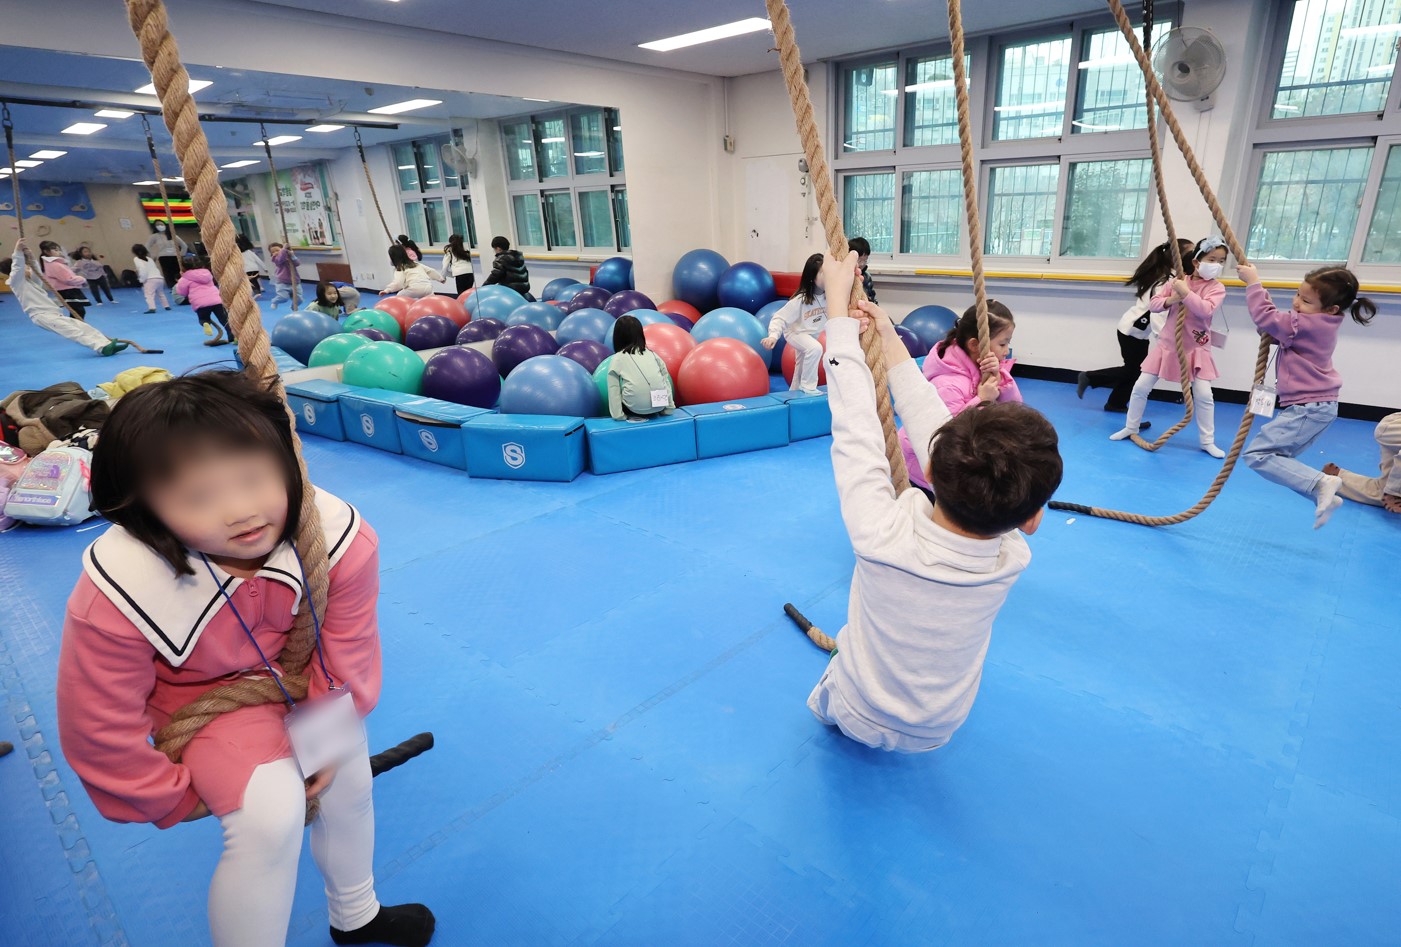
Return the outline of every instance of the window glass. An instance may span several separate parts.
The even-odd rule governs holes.
[[[442,199],[428,199],[423,202],[423,206],[427,224],[427,238],[429,243],[433,245],[440,245],[445,244],[450,233],[443,201]]]
[[[625,169],[622,139],[622,129],[619,110],[608,108],[605,112],[605,122],[608,127],[609,158],[610,170],[612,174],[621,174]]]
[[[403,206],[406,225],[406,234],[416,243],[424,244],[429,242],[425,221],[423,204],[419,202],[405,202]]]
[[[419,141],[414,143],[414,149],[421,172],[423,190],[442,189],[443,183],[440,172],[438,151],[434,143],[427,141]]]
[[[960,229],[964,211],[963,206],[962,176],[959,170],[912,171],[905,174],[902,190],[901,231],[900,250],[905,253],[952,255],[957,253],[960,245]]]
[[[525,122],[515,122],[503,126],[503,139],[505,144],[508,173],[511,180],[520,181],[525,180],[536,181],[534,147],[529,124]]]
[[[612,216],[608,191],[602,189],[583,191],[578,192],[579,213],[583,236],[583,245],[587,247],[613,247]]]
[[[866,237],[874,253],[891,253],[893,249],[893,228],[895,213],[895,172],[844,174],[842,192],[844,229],[848,237]]]
[[[895,60],[887,62],[843,68],[841,77],[845,106],[842,152],[852,152],[895,149],[895,122],[898,94],[898,68]]]
[[[604,117],[601,110],[585,112],[577,112],[571,115],[570,119],[572,138],[574,173],[578,175],[607,173],[607,158],[605,146],[605,136]]]
[[[618,245],[625,249],[631,247],[630,222],[626,187],[614,187],[613,192],[615,220],[617,229]]]
[[[1374,149],[1367,146],[1265,153],[1262,157],[1246,249],[1250,258],[1318,261],[1347,260]]]
[[[1124,159],[1071,163],[1062,231],[1061,254],[1066,256],[1136,258],[1140,256],[1147,205],[1153,194],[1151,159]]]
[[[1297,0],[1292,5],[1289,32],[1271,113],[1273,119],[1381,111],[1389,93],[1401,29],[1401,0]]]
[[[545,247],[545,240],[543,226],[541,221],[539,200],[535,193],[513,195],[513,203],[516,237],[515,243],[521,246]]]
[[[567,191],[544,192],[545,218],[550,247],[573,247],[578,246],[573,212],[571,192]]]
[[[1143,75],[1127,42],[1117,27],[1085,33],[1078,69],[1078,86],[1075,118],[1072,123],[1072,132],[1078,134],[1146,128],[1145,92]],[[1173,28],[1172,21],[1168,20],[1154,23],[1154,38],[1163,36]]]
[[[542,179],[565,177],[569,176],[570,168],[565,122],[563,116],[546,119],[534,119],[534,132],[539,155]]]
[[[1062,134],[1066,107],[1066,86],[1071,56],[1071,39],[1067,36],[1011,45],[1002,49],[996,105],[994,111],[994,139],[999,141],[1058,136]]]
[[[989,255],[1049,256],[1051,252],[1060,164],[1052,164],[995,167],[990,171],[985,248]]]
[[[908,147],[934,146],[959,143],[953,72],[953,61],[951,53],[937,56],[913,58],[906,61],[904,144]],[[965,66],[971,73],[971,56],[965,55]]]
[[[394,144],[392,148],[400,192],[420,191],[420,182],[414,149],[411,143]]]
[[[1362,256],[1362,263],[1401,263],[1401,147],[1392,147],[1389,152]]]

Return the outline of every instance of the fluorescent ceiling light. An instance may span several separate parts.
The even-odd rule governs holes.
[[[96,117],[119,119],[124,119],[132,116],[135,112],[119,109],[100,109],[94,113]]]
[[[199,80],[191,78],[189,81],[188,91],[192,94],[208,87],[214,84],[209,80]],[[157,93],[153,83],[149,83],[134,90],[138,94],[155,96]]]
[[[621,126],[612,126],[612,131],[621,131]]]
[[[221,166],[220,167],[224,169],[233,169],[255,165],[259,163],[257,160],[246,159],[228,163]]]
[[[1302,111],[1299,106],[1280,104],[1278,104],[1273,107],[1277,110],[1295,112]]]
[[[551,137],[539,139],[541,144],[563,143],[567,140],[563,137]]]
[[[288,143],[297,141],[302,139],[302,136],[288,135],[270,137],[266,142],[267,146],[273,147]],[[260,140],[252,143],[255,147],[263,147],[264,141]]]
[[[28,160],[15,160],[15,165],[21,168],[39,167],[43,162],[42,161]]]
[[[1092,131],[1102,131],[1121,130],[1123,126],[1115,125],[1100,125],[1087,123],[1079,121],[1072,121],[1072,125],[1084,129]]]
[[[747,34],[772,29],[769,20],[755,17],[650,42],[638,44],[640,48],[656,51],[669,51]]]
[[[384,114],[394,114],[438,105],[442,104],[441,100],[417,99],[411,99],[403,102],[368,109],[369,113]]]
[[[168,176],[161,179],[166,182],[183,182],[185,178],[178,176]]]
[[[535,98],[527,97],[523,97],[523,101],[528,101],[542,103],[547,103],[553,100],[547,99]]]
[[[412,165],[401,165],[397,166],[397,170],[416,170],[416,165],[410,164]]]
[[[605,153],[601,151],[588,151],[586,152],[574,152],[574,157],[581,157],[590,158],[599,157],[603,157]]]
[[[1401,33],[1401,23],[1393,24],[1378,24],[1345,28],[1339,31],[1339,36],[1351,38],[1372,35]]]
[[[1135,64],[1137,60],[1131,55],[1120,55],[1116,56],[1109,56],[1081,61],[1078,65],[1078,69],[1083,70],[1112,67]]]
[[[1046,109],[1061,108],[1064,104],[1063,100],[1051,100],[1043,102],[1001,106],[996,106],[994,110],[1000,112],[1014,112],[1033,111]]]
[[[133,186],[154,186],[159,182],[152,180],[143,181],[133,182]]]
[[[1373,75],[1391,73],[1394,69],[1396,64],[1393,60],[1393,62],[1367,67],[1366,72]]]
[[[45,160],[57,158],[67,154],[67,151],[53,150],[41,150],[31,154],[29,158]]]
[[[307,128],[306,131],[316,133],[327,133],[343,129],[345,126],[341,124],[319,124]]]
[[[86,135],[90,135],[108,126],[106,124],[100,123],[78,122],[62,130],[62,134]]]

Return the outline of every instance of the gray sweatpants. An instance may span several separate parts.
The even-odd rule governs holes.
[[[1401,411],[1382,418],[1375,430],[1375,437],[1380,449],[1380,476],[1368,478],[1360,474],[1345,470],[1338,472],[1343,484],[1339,492],[1345,498],[1358,502],[1376,506],[1381,506],[1383,495],[1401,496]]]

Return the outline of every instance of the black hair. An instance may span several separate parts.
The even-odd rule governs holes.
[[[6,256],[2,259],[0,259],[0,274],[8,278],[12,274],[13,268],[13,258]]]
[[[131,248],[134,256],[144,261],[149,261],[149,252],[147,248],[144,244],[133,244]]]
[[[811,304],[819,291],[816,282],[817,277],[821,270],[824,260],[824,255],[820,253],[815,253],[808,258],[802,271],[798,288],[791,298],[802,297],[804,303]]]
[[[966,410],[941,426],[930,442],[930,481],[938,506],[955,525],[980,537],[994,537],[1025,524],[1046,504],[1060,484],[1064,470],[1055,429],[1039,411],[1019,402],[985,403]]]
[[[1378,312],[1376,306],[1369,298],[1359,295],[1360,287],[1356,276],[1347,268],[1335,266],[1325,266],[1307,273],[1304,280],[1318,292],[1321,304],[1326,308],[1337,307],[1339,311],[1347,310],[1352,319],[1360,325],[1368,325]]]
[[[253,245],[251,241],[246,235],[238,234],[236,237],[236,246],[240,252],[245,252],[253,249]]]
[[[48,240],[40,241],[39,250],[41,255],[55,255],[48,252],[49,248],[55,251],[61,250],[60,246],[57,242]]]
[[[869,256],[871,253],[871,248],[868,240],[863,237],[854,237],[849,239],[848,244],[848,249],[855,252],[860,256]]]
[[[389,260],[396,270],[404,270],[414,266],[414,262],[409,256],[406,247],[400,244],[394,244],[389,247],[388,252]]]
[[[1183,262],[1185,274],[1190,275],[1196,272],[1197,262],[1208,253],[1225,246],[1218,239],[1210,237],[1200,239],[1194,246],[1190,255],[1183,254]],[[1215,245],[1209,248],[1203,248],[1208,241],[1212,241]]]
[[[505,236],[494,236],[491,242],[491,247],[498,252],[504,252],[509,250],[511,246],[510,242]]]
[[[647,351],[644,329],[640,321],[636,317],[629,315],[623,315],[616,320],[613,327],[613,337],[615,353],[624,354],[641,354]]]
[[[92,507],[170,563],[177,576],[193,574],[184,545],[153,512],[145,496],[151,485],[171,476],[182,456],[188,456],[191,443],[202,441],[240,450],[264,450],[276,455],[283,473],[288,493],[288,512],[280,540],[291,540],[297,534],[304,487],[285,405],[276,394],[237,371],[207,371],[141,386],[119,400],[105,423],[93,455],[91,471]]]
[[[82,255],[84,251],[86,251],[93,254],[93,259],[97,258],[95,251],[89,246],[85,244],[80,246],[69,254],[70,258],[77,260],[83,259]]]
[[[187,254],[181,258],[180,264],[182,272],[195,269],[210,269],[210,261],[206,257],[194,254]]]
[[[327,296],[327,290],[335,287],[328,281],[324,281],[317,282],[316,291],[316,299],[317,303],[323,306],[339,306],[339,290],[337,302],[331,302]]]
[[[967,343],[979,337],[976,304],[966,310],[941,342],[936,345],[935,355],[941,359],[950,345],[956,345],[967,352]],[[987,302],[989,337],[994,337],[1008,328],[1016,327],[1012,312],[1005,305],[993,298]],[[986,353],[980,353],[980,357]]]
[[[470,259],[470,251],[464,246],[464,239],[462,235],[457,233],[452,233],[448,240],[448,247],[451,253],[456,259],[465,261]]]
[[[422,255],[419,246],[405,234],[402,234],[397,237],[397,242],[404,247],[411,249],[421,257]]]
[[[1165,241],[1154,248],[1140,263],[1132,275],[1126,280],[1124,285],[1132,287],[1137,296],[1141,296],[1174,277],[1173,260],[1169,243]],[[1178,238],[1178,249],[1187,273],[1192,272],[1189,261],[1195,250],[1196,245],[1191,241],[1184,238]]]

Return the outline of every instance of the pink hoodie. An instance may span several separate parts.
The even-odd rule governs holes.
[[[61,257],[44,257],[43,262],[43,272],[46,280],[57,291],[85,288],[87,284],[85,279],[75,273]]]
[[[215,286],[211,271],[199,268],[185,271],[174,288],[175,294],[187,297],[192,307],[199,309],[221,305],[223,301],[218,288]]]

